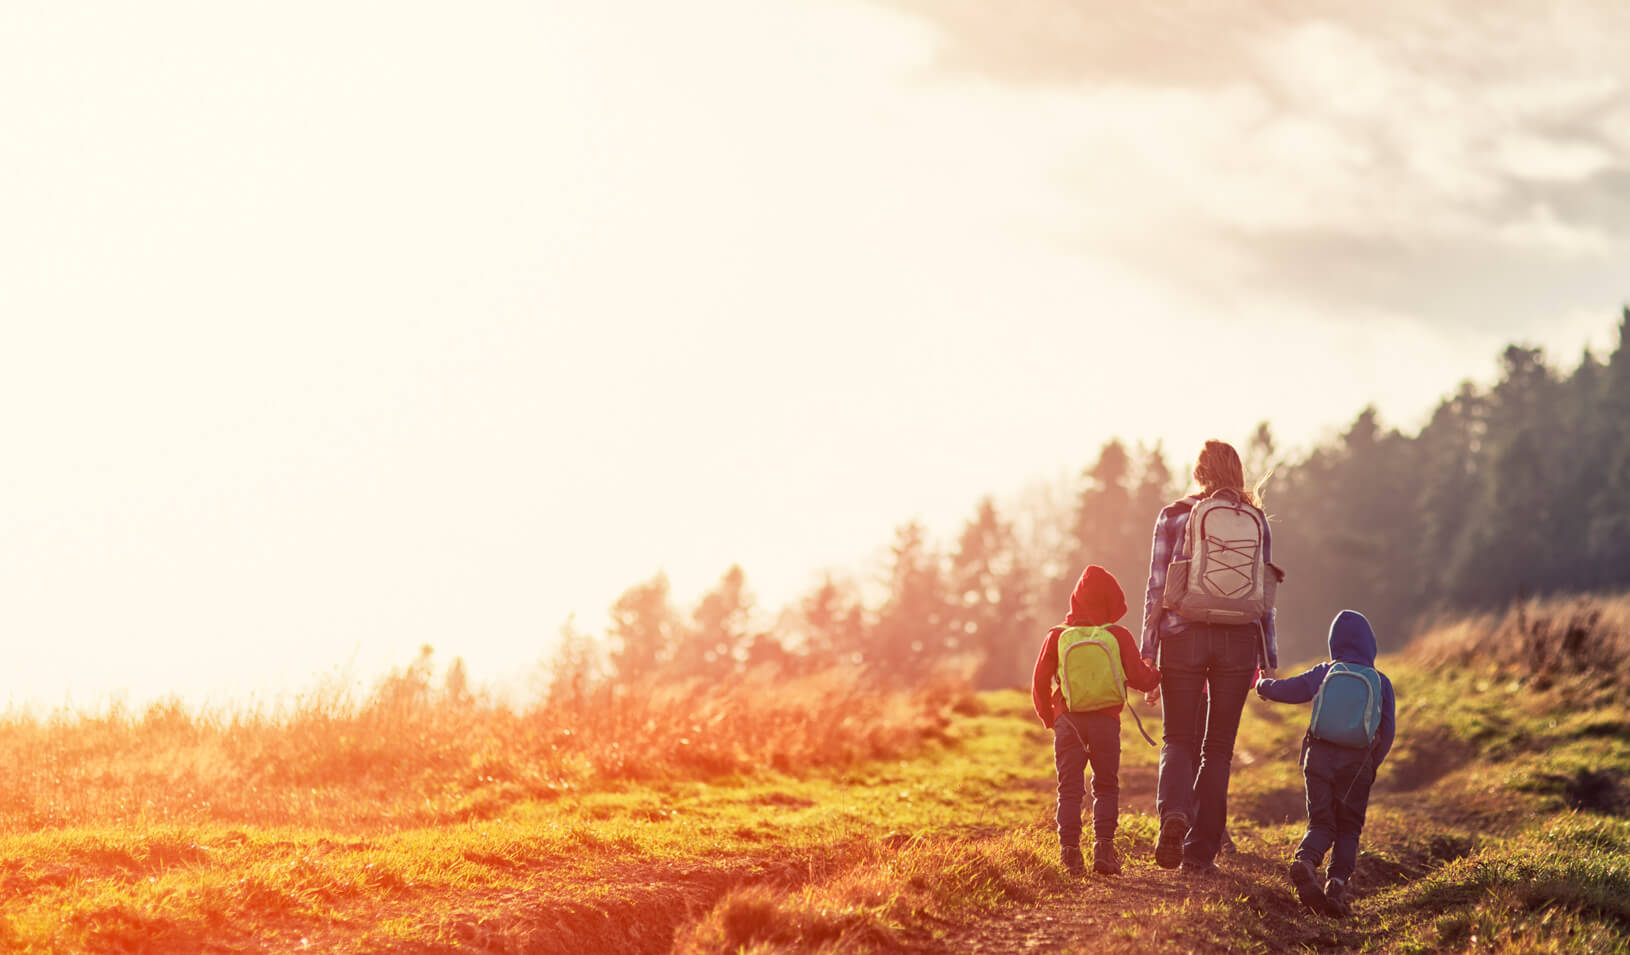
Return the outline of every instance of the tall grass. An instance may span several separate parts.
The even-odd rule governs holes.
[[[1412,645],[1411,656],[1431,665],[1498,669],[1532,682],[1540,690],[1566,677],[1583,677],[1602,685],[1621,688],[1630,687],[1630,594],[1540,598],[1518,601],[1502,612],[1459,617],[1428,628]]]
[[[523,799],[548,799],[573,790],[662,777],[703,778],[770,768],[786,771],[898,755],[942,734],[954,708],[971,699],[965,673],[947,673],[914,692],[884,692],[853,670],[837,669],[786,680],[767,670],[742,673],[713,684],[659,682],[640,687],[601,683],[581,686],[570,696],[513,706],[466,687],[461,679],[438,681],[428,652],[361,695],[337,680],[281,705],[192,710],[173,700],[133,709],[115,703],[95,713],[13,711],[0,716],[0,831],[114,823],[316,824],[331,828],[378,829],[486,818]]]

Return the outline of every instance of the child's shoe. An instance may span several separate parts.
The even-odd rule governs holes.
[[[1118,854],[1111,839],[1100,839],[1095,842],[1093,868],[1095,872],[1105,875],[1121,875],[1122,869]]]
[[[1180,816],[1171,816],[1162,821],[1154,856],[1156,862],[1161,868],[1172,869],[1177,867],[1181,861],[1183,843],[1188,831],[1187,821]]]
[[[1061,862],[1068,873],[1073,876],[1082,876],[1086,874],[1086,870],[1083,853],[1079,846],[1062,846],[1061,851]]]
[[[1351,915],[1354,898],[1354,894],[1346,880],[1338,879],[1331,879],[1325,885],[1324,892],[1329,908],[1329,914],[1338,917],[1346,917]]]
[[[1222,833],[1219,849],[1221,853],[1230,855],[1237,854],[1238,849],[1227,828],[1225,827]]]
[[[1297,860],[1290,866],[1288,874],[1290,882],[1295,889],[1298,899],[1308,908],[1324,915],[1328,910],[1328,903],[1324,893],[1320,890],[1314,868],[1305,861]]]

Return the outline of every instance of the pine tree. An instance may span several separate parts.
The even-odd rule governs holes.
[[[1147,585],[1153,541],[1152,529],[1161,510],[1178,497],[1180,491],[1158,444],[1151,448],[1139,447],[1140,460],[1139,473],[1128,517],[1132,551],[1128,557],[1127,576],[1119,579],[1126,593],[1130,618],[1128,625],[1140,633],[1147,610]]]
[[[1592,516],[1590,505],[1598,491],[1611,483],[1608,458],[1599,449],[1612,446],[1614,435],[1611,420],[1604,412],[1608,371],[1587,347],[1573,373],[1559,384],[1553,452],[1555,525],[1552,530],[1557,542],[1548,589],[1567,591],[1589,591],[1609,584],[1610,577],[1591,554],[1590,539]]]
[[[1482,483],[1483,435],[1486,430],[1487,401],[1470,382],[1463,383],[1455,395],[1441,402],[1415,441],[1418,479],[1417,510],[1420,516],[1417,531],[1409,538],[1418,570],[1414,580],[1398,584],[1409,596],[1414,614],[1448,609],[1464,588],[1456,578],[1456,555],[1471,545],[1468,540],[1475,530],[1471,523],[1472,508]]]
[[[803,649],[811,668],[818,669],[838,664],[857,664],[863,662],[868,643],[862,603],[850,588],[842,587],[830,574],[826,574],[817,588],[803,598],[798,608],[797,625],[802,633]]]
[[[1247,483],[1252,484],[1270,473],[1276,465],[1276,447],[1269,422],[1265,420],[1257,425],[1242,457],[1244,473]]]
[[[609,636],[613,644],[611,665],[620,685],[643,679],[673,660],[680,629],[677,617],[670,603],[670,587],[666,575],[659,572],[649,580],[636,584],[624,591],[611,607]]]
[[[1604,478],[1589,500],[1589,515],[1584,543],[1595,571],[1591,578],[1597,586],[1630,587],[1630,304],[1623,309],[1619,332],[1619,341],[1604,370],[1599,415],[1601,420],[1599,446],[1579,449],[1579,453],[1591,455],[1603,463]]]
[[[920,523],[911,521],[897,529],[895,541],[891,548],[892,562],[888,572],[888,594],[874,630],[873,651],[867,657],[879,675],[891,681],[909,683],[919,678],[945,648],[949,614],[941,559],[931,546]]]
[[[1131,479],[1132,461],[1123,444],[1116,438],[1104,444],[1094,465],[1084,472],[1075,510],[1072,531],[1072,555],[1063,575],[1053,581],[1047,601],[1048,611],[1062,613],[1068,608],[1069,596],[1081,572],[1090,564],[1104,566],[1128,591],[1136,591],[1143,578],[1147,562],[1145,519],[1134,513]],[[1129,596],[1129,605],[1136,602]]]
[[[999,519],[993,501],[988,497],[980,501],[975,515],[965,526],[949,565],[949,640],[953,649],[966,649],[982,656],[975,684],[982,689],[1014,685],[1021,681],[1022,638],[1031,628],[1027,596],[1024,590],[1025,572],[1018,560],[1017,544],[1012,526]]]
[[[1549,568],[1556,555],[1554,491],[1558,486],[1554,456],[1555,380],[1539,349],[1512,345],[1502,355],[1502,377],[1488,396],[1485,465],[1480,471],[1480,487],[1467,520],[1470,528],[1451,564],[1452,590],[1462,606],[1492,606],[1517,597],[1547,591],[1555,582]]]
[[[675,661],[681,672],[715,678],[732,670],[746,658],[753,601],[746,589],[745,574],[740,565],[731,565],[715,586],[701,597],[692,615],[690,626],[684,629],[680,650]]]
[[[547,666],[545,692],[549,706],[557,711],[581,712],[586,707],[591,693],[601,680],[596,649],[591,637],[576,626],[573,619],[569,618],[560,628],[560,641]]]

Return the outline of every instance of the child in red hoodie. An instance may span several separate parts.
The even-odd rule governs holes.
[[[1102,874],[1120,874],[1121,868],[1113,841],[1118,823],[1118,776],[1120,757],[1120,703],[1084,712],[1069,712],[1059,685],[1058,641],[1065,628],[1085,626],[1105,627],[1114,637],[1127,685],[1147,692],[1159,685],[1160,675],[1142,660],[1129,630],[1115,624],[1127,611],[1124,593],[1114,577],[1100,565],[1086,567],[1071,595],[1069,612],[1062,623],[1048,631],[1033,673],[1032,697],[1037,716],[1053,731],[1057,782],[1057,823],[1062,862],[1072,875],[1086,873],[1080,843],[1086,767],[1092,765],[1094,849],[1094,870]]]

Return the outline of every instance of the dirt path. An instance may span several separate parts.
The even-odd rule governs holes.
[[[1227,873],[1236,869],[1236,857],[1222,862],[1225,874],[1220,877],[1193,877],[1154,867],[1148,851],[1123,861],[1129,863],[1123,876],[1109,877],[1091,874],[1077,881],[1070,890],[1043,898],[971,925],[947,938],[947,951],[997,955],[1067,951],[1099,951],[1115,947],[1108,940],[1122,923],[1148,922],[1160,909],[1179,906],[1198,895],[1208,899],[1238,898],[1244,879]],[[1261,861],[1251,859],[1248,867],[1257,869]]]
[[[1243,844],[1240,853],[1219,855],[1220,876],[1193,876],[1155,866],[1152,840],[1127,842],[1124,832],[1118,843],[1125,872],[1113,877],[1091,874],[1090,831],[1084,845],[1090,874],[1071,882],[1070,887],[970,924],[946,936],[946,951],[982,955],[1022,955],[1045,952],[1093,953],[1146,950],[1149,923],[1164,920],[1160,934],[1177,948],[1189,950],[1220,950],[1224,947],[1206,933],[1203,918],[1183,917],[1184,911],[1225,901],[1250,906],[1266,919],[1283,906],[1295,910],[1297,903],[1282,883],[1282,869],[1277,854],[1270,858]],[[1123,825],[1130,813],[1154,814],[1158,770],[1153,764],[1122,766],[1120,808]],[[1122,930],[1138,926],[1140,941],[1119,937]],[[1090,827],[1091,794],[1084,807]],[[1318,935],[1297,939],[1318,945]],[[1045,800],[1050,789],[1037,795]]]
[[[974,953],[978,955],[1005,955],[1013,953],[1058,951],[1073,943],[1083,943],[1105,932],[1108,919],[1104,914],[1092,915],[1093,909],[1083,899],[1060,897],[1042,901],[1034,906],[1016,911],[1008,918],[990,920],[950,939],[948,947],[951,951]]]
[[[1231,943],[1208,932],[1203,911],[1217,903],[1248,906],[1262,919],[1270,950],[1354,948],[1363,941],[1363,919],[1335,922],[1306,916],[1284,882],[1284,847],[1253,845],[1249,835],[1243,836],[1241,853],[1217,856],[1221,876],[1198,877],[1160,868],[1154,865],[1152,841],[1128,846],[1121,840],[1123,876],[1107,877],[1090,873],[1067,888],[962,927],[945,938],[946,951],[982,955],[1025,955],[1045,952],[1094,953],[1149,951],[1149,924],[1156,923],[1163,950],[1224,951]],[[1378,791],[1395,806],[1410,807],[1425,817],[1440,809],[1418,789],[1465,764],[1465,748],[1448,741],[1429,741],[1413,761],[1404,761]],[[1122,821],[1129,812],[1153,813],[1156,775],[1152,767],[1136,767],[1122,771]],[[1282,794],[1260,794],[1243,818],[1263,822],[1291,815],[1299,808],[1300,794],[1289,790]],[[1448,863],[1469,849],[1464,846],[1447,850],[1433,864]],[[1136,925],[1141,929],[1136,937],[1120,937],[1120,930]]]
[[[992,955],[1098,949],[1095,941],[1113,933],[1122,920],[1146,918],[1164,903],[1180,903],[1195,891],[1218,891],[1229,879],[1195,879],[1153,866],[1152,846],[1134,846],[1129,853],[1123,844],[1125,874],[1115,877],[1090,874],[1074,882],[1070,890],[1041,897],[1029,905],[1017,905],[1008,912],[968,925],[947,937],[947,951]],[[1157,777],[1153,766],[1127,766],[1121,772],[1120,812],[1153,812]],[[1089,869],[1092,861],[1089,830],[1084,848]],[[1090,791],[1083,809],[1090,827],[1091,801]]]

